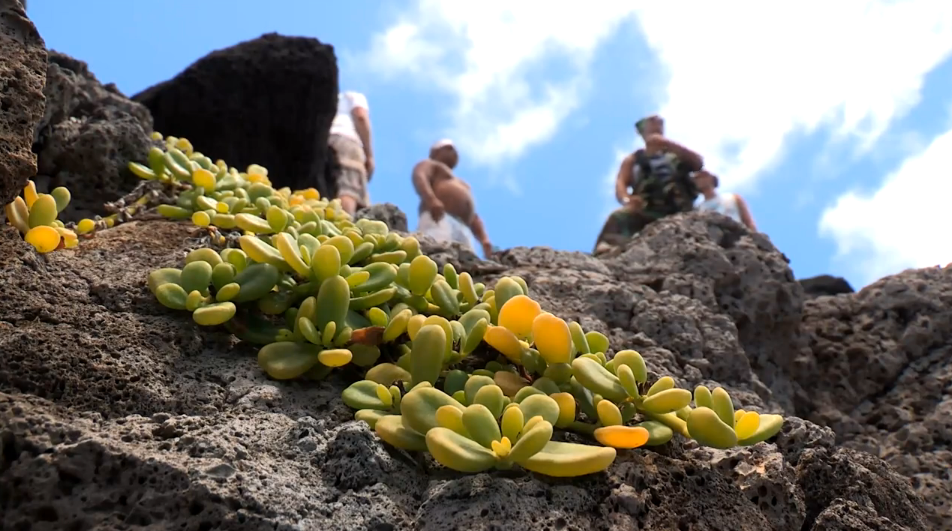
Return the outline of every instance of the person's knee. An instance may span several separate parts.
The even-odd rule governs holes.
[[[340,198],[342,208],[348,213],[352,215],[356,213],[357,207],[357,202],[352,196],[348,195],[341,195]]]

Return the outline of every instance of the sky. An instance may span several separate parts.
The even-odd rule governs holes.
[[[128,96],[174,76],[207,53],[269,32],[314,37],[335,47],[342,89],[362,92],[369,99],[376,167],[369,189],[372,202],[394,202],[407,213],[411,231],[417,226],[417,203],[410,172],[437,139],[451,138],[461,152],[457,175],[470,183],[492,242],[499,247],[538,246],[590,252],[607,214],[617,207],[613,184],[621,158],[641,145],[632,125],[636,119],[658,112],[666,119],[666,136],[702,154],[706,167],[720,177],[720,190],[744,196],[759,228],[788,258],[798,279],[826,273],[844,277],[856,288],[911,267],[932,267],[952,262],[947,205],[952,187],[952,171],[942,163],[952,154],[952,0],[679,1],[603,0],[581,4],[567,1],[355,0],[340,3],[309,0],[220,0],[147,2],[122,0],[29,0],[28,12],[49,47],[87,62],[102,83],[113,82]]]

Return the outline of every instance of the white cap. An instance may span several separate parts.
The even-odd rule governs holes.
[[[442,139],[432,144],[431,150],[437,150],[443,147],[454,147],[452,140],[448,139]]]

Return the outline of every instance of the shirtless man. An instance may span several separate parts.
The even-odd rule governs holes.
[[[475,236],[481,245],[486,258],[491,257],[493,249],[482,222],[475,210],[475,205],[469,185],[454,175],[452,171],[458,163],[458,154],[451,140],[440,140],[431,147],[429,158],[421,161],[414,168],[412,174],[413,184],[420,198],[418,231],[430,236],[439,241],[455,242],[472,251],[471,236]]]

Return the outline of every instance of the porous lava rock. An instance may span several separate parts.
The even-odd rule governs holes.
[[[876,526],[913,531],[926,528],[922,498],[880,459],[836,444],[834,431],[791,416],[775,439],[754,447],[719,452],[680,440],[660,448],[623,451],[608,472],[565,481],[516,470],[469,475],[449,472],[423,456],[412,456],[384,445],[339,399],[351,376],[341,371],[321,383],[271,381],[256,364],[255,350],[218,329],[198,327],[186,313],[163,309],[145,287],[146,274],[157,267],[180,266],[187,251],[197,246],[189,223],[133,221],[102,232],[74,249],[38,256],[9,226],[0,231],[0,495],[5,527],[37,530],[142,527],[186,529],[459,530],[519,529],[768,530],[853,529]],[[724,385],[742,408],[776,412],[787,399],[760,380],[756,359],[788,338],[791,318],[800,315],[799,285],[782,265],[781,255],[757,236],[719,225],[719,219],[694,213],[658,223],[625,252],[651,254],[652,268],[634,268],[627,257],[610,261],[544,248],[515,248],[479,268],[468,268],[469,254],[421,237],[424,251],[490,282],[504,274],[521,274],[545,308],[607,334],[615,345],[640,349],[655,374],[671,374],[680,385]],[[403,214],[378,210],[375,214],[397,220]],[[665,242],[682,237],[680,248],[672,250]]]
[[[834,429],[841,444],[882,458],[900,473],[908,477],[914,489],[928,502],[929,530],[952,531],[952,355],[952,267],[909,270],[878,280],[854,294],[818,298],[805,303],[802,331],[807,340],[795,360],[791,376],[800,387],[795,410],[798,415]]]
[[[148,109],[124,96],[113,83],[101,84],[85,62],[55,51],[50,51],[45,91],[46,108],[36,128],[33,148],[38,158],[38,174],[35,181],[39,191],[46,192],[58,186],[67,186],[73,197],[59,219],[75,221],[82,218],[108,214],[103,203],[118,199],[134,188],[140,179],[127,169],[129,160],[144,161],[151,145],[152,121]]]
[[[386,223],[390,230],[405,234],[408,230],[407,216],[392,203],[379,203],[368,206],[362,209],[357,212],[357,217],[372,220],[380,221]]]
[[[46,82],[47,53],[44,41],[34,25],[25,15],[24,6],[19,0],[0,0],[0,205],[6,205],[22,191],[28,180],[36,174],[37,166],[36,157],[32,150],[34,129],[43,114],[45,103],[43,89]]]
[[[198,150],[214,159],[222,158],[231,165],[244,169],[250,164],[259,164],[269,169],[269,176],[276,187],[288,186],[294,189],[315,187],[325,196],[336,196],[336,166],[328,156],[327,136],[336,111],[338,96],[338,68],[334,48],[313,38],[293,37],[270,33],[211,53],[195,62],[175,77],[132,96],[151,110],[157,131],[189,139]]]

